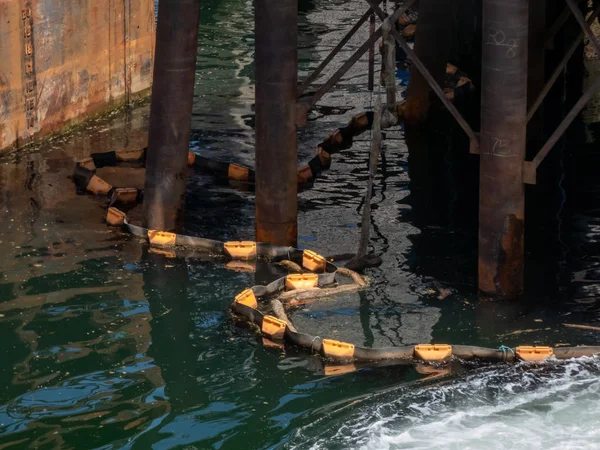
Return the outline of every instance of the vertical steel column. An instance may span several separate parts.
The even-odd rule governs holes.
[[[439,85],[443,87],[446,69],[454,36],[454,29],[455,0],[420,0],[418,6],[418,18],[414,49],[416,56],[420,59]],[[430,94],[432,90],[427,81],[414,65],[410,71],[410,80],[408,90],[408,98],[405,110],[405,120],[410,124],[417,124],[425,121],[430,107]]]
[[[375,43],[369,49],[368,84],[368,90],[373,92],[374,86],[374,82],[375,60]],[[375,32],[376,18],[374,13],[371,13],[369,19],[369,37],[371,37]]]
[[[295,246],[297,241],[297,140],[296,117],[297,81],[297,26],[298,0],[255,0],[255,19],[256,127],[256,241]]]
[[[482,63],[482,110],[480,172],[479,271],[479,288],[482,293],[500,298],[516,298],[522,293],[524,285],[523,269],[524,263],[524,190],[522,166],[525,155],[526,135],[528,48],[528,24],[529,0],[483,0]]]
[[[200,5],[200,0],[161,0],[159,6],[149,131],[149,143],[146,162],[146,175],[144,193],[144,222],[148,228],[166,231],[176,231],[181,225],[186,184],[187,162],[195,77]]]

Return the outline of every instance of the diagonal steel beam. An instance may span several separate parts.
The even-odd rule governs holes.
[[[414,52],[408,45],[396,28],[392,26],[391,31],[396,40],[426,80],[432,89],[441,101],[468,136],[471,142],[471,153],[478,153],[479,141],[475,133],[461,114],[445,95],[443,90],[435,80],[431,74]],[[371,7],[374,12],[383,22],[387,17],[377,4],[377,0],[365,0]]]
[[[323,96],[328,91],[342,78],[345,74],[382,35],[382,31],[380,27],[360,48],[356,50],[352,56],[332,75],[330,79],[325,82],[317,91],[313,96],[306,100],[302,99],[299,101],[307,103],[310,110]]]
[[[565,8],[560,15],[549,29],[545,37],[544,46],[545,49],[553,49],[553,42],[556,35],[560,29],[566,22],[571,16],[571,13],[568,7]],[[582,0],[577,0],[578,3],[581,3]]]
[[[380,26],[377,31],[358,49],[354,53],[331,77],[326,83],[322,85],[318,91],[310,98],[302,101],[310,108],[314,106],[323,96],[326,92],[334,86],[345,74],[382,35],[382,29]],[[398,10],[389,18],[393,21],[397,20],[398,17],[410,8],[414,4],[416,0],[410,0]],[[378,0],[372,0],[376,8],[380,10],[378,4]]]
[[[582,13],[577,4],[574,0],[566,0],[567,4],[571,10],[575,18],[586,35],[598,54],[600,55],[600,44],[592,31],[590,27],[587,23]]]
[[[583,38],[583,32],[581,32],[578,37],[573,43],[564,56],[545,85],[543,89],[538,96],[534,104],[530,108],[527,115],[527,122],[531,119],[553,86],[556,81],[562,73],[568,62],[579,47]],[[590,24],[600,15],[600,6],[599,4],[590,17],[588,18],[587,23]]]
[[[582,96],[564,119],[532,161],[537,169],[549,152],[571,124],[589,101],[598,89],[600,89],[600,76],[598,76],[594,83],[588,87]]]
[[[558,141],[592,97],[600,88],[600,76],[598,76],[594,82],[586,89],[582,96],[569,112],[531,162],[524,162],[525,183],[535,184],[535,171]],[[600,54],[600,44],[591,30],[583,15],[573,0],[565,0],[581,27],[598,53]],[[597,15],[599,7],[593,13]],[[591,15],[589,21],[593,22]],[[576,44],[579,45],[579,40]]]
[[[565,7],[563,11],[562,11],[560,15],[549,29],[546,35],[544,43],[544,48],[548,49],[552,48],[554,39],[556,35],[560,29],[566,22],[571,16],[571,14],[568,7]]]
[[[373,12],[369,8],[363,15],[347,34],[346,34],[334,48],[324,59],[319,65],[301,84],[298,89],[298,96],[301,96],[310,85],[320,74],[324,69],[339,52],[344,46],[360,28],[369,18]],[[383,0],[377,0],[380,2]]]

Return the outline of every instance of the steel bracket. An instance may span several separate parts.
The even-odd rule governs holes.
[[[523,161],[523,183],[526,184],[535,185],[537,181],[536,177],[537,175],[537,167],[535,163],[530,161]]]
[[[475,139],[471,138],[470,141],[470,154],[480,155],[480,133],[474,133],[474,134],[476,138]]]

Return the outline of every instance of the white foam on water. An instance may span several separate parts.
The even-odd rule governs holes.
[[[475,371],[462,378],[424,387],[405,386],[373,396],[360,404],[350,412],[340,412],[298,431],[292,440],[291,448],[331,449],[335,448],[382,449],[600,449],[600,358],[582,358],[560,362],[556,361],[543,365],[520,364],[513,366],[503,366],[485,371]]]

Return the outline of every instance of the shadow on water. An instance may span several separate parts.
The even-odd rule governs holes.
[[[266,346],[251,327],[237,321],[228,311],[234,295],[249,285],[266,283],[281,275],[280,270],[260,262],[252,272],[228,271],[225,261],[191,253],[169,258],[151,252],[139,239],[104,226],[105,200],[76,193],[69,178],[75,161],[95,152],[146,146],[146,106],[100,120],[70,135],[0,160],[0,358],[0,447],[5,448],[397,448],[425,448],[437,445],[434,435],[458,448],[477,446],[494,431],[512,442],[538,443],[518,422],[540,429],[549,425],[559,440],[577,434],[584,442],[599,441],[591,417],[596,417],[598,361],[592,359],[535,368],[452,366],[448,373],[438,368],[406,366],[331,367],[319,357],[295,349]],[[536,222],[527,239],[535,272],[528,302],[513,304],[479,302],[476,296],[477,159],[461,151],[467,147],[458,129],[449,137],[434,127],[417,133],[387,130],[373,201],[371,251],[382,257],[382,266],[368,270],[370,290],[291,310],[293,323],[308,332],[370,346],[400,345],[431,341],[499,346],[524,343],[595,344],[597,331],[563,327],[564,323],[595,325],[598,319],[598,214],[597,148],[583,144],[576,150],[559,152],[546,180],[552,194],[535,197]],[[191,149],[200,154],[253,165],[252,92],[253,64],[252,1],[206,1],[203,5]],[[300,194],[300,244],[327,255],[356,251],[370,139],[366,133],[348,150],[334,157],[332,168],[312,188]],[[185,232],[226,241],[253,237],[253,194],[216,184],[208,175],[189,175]],[[365,8],[361,1],[339,2],[300,1],[300,69],[303,76],[325,56]],[[361,60],[323,101],[307,127],[299,132],[299,159],[306,162],[319,142],[353,115],[373,105],[373,95],[366,90],[366,60]],[[120,183],[141,183],[140,173],[104,169],[102,176]],[[336,63],[345,60],[367,35],[364,29],[343,51]],[[541,436],[547,449],[552,436]]]

